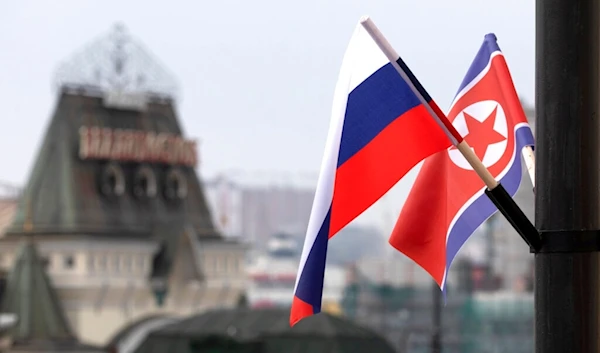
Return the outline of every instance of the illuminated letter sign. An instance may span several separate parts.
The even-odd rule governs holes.
[[[90,159],[161,163],[175,165],[197,166],[197,143],[192,140],[185,140],[181,136],[169,133],[159,133],[129,130],[101,128],[95,127],[88,128],[84,126],[79,129],[80,138],[79,151],[79,157],[85,160]]]

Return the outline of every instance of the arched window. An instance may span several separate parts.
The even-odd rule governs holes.
[[[124,194],[126,185],[124,174],[122,170],[118,164],[112,163],[108,163],[103,169],[101,174],[100,183],[100,189],[102,193],[106,196],[111,197],[118,197]]]
[[[152,169],[148,166],[143,165],[138,168],[135,174],[133,184],[133,192],[135,196],[139,199],[147,199],[155,197],[157,193],[157,183],[155,175]]]
[[[172,200],[179,200],[184,199],[187,195],[187,181],[184,174],[178,169],[171,169],[167,174],[165,181],[164,193],[166,198]]]

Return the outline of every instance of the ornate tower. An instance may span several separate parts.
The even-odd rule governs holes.
[[[124,325],[150,314],[183,315],[217,305],[235,305],[244,290],[243,246],[223,239],[213,225],[202,186],[195,169],[199,161],[196,142],[184,136],[175,108],[178,90],[175,79],[119,25],[109,35],[97,39],[59,67],[55,82],[58,93],[58,101],[13,223],[1,241],[2,266],[13,266],[15,249],[29,233],[33,234],[73,329],[82,340],[93,343],[103,343]],[[26,223],[26,201],[31,203],[29,227]]]

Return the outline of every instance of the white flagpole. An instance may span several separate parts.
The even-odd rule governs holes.
[[[522,151],[522,153],[532,184],[535,190],[535,155],[532,147],[530,146],[526,146]]]

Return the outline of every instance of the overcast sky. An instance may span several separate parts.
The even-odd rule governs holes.
[[[264,0],[210,1],[90,1],[72,0],[50,1],[19,0],[2,2],[0,6],[0,47],[2,51],[0,70],[0,96],[4,123],[0,133],[0,180],[24,185],[56,100],[52,87],[53,74],[58,64],[93,39],[110,31],[115,22],[123,22],[130,33],[144,44],[177,77],[182,93],[178,108],[187,135],[201,140],[200,151],[202,162],[198,170],[204,177],[232,169],[249,171],[264,170],[294,173],[316,173],[319,167],[329,121],[332,95],[345,47],[360,16],[369,14],[441,107],[448,107],[486,33],[494,31],[505,54],[519,93],[529,102],[534,101],[534,1],[513,0],[493,1],[456,0],[400,1],[305,0],[301,1]]]

